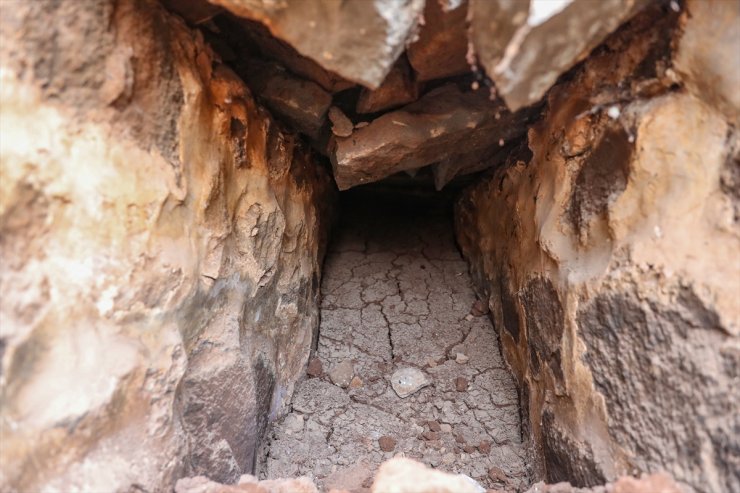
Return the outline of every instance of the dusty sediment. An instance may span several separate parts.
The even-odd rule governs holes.
[[[349,200],[326,261],[317,354],[323,372],[313,366],[311,377],[298,386],[291,413],[275,426],[262,472],[269,477],[293,477],[303,475],[314,477],[320,486],[362,491],[369,487],[379,463],[399,454],[448,471],[464,473],[487,487],[514,488],[527,484],[526,451],[522,443],[517,391],[501,357],[496,336],[488,318],[470,314],[476,301],[466,267],[454,243],[450,212],[437,203],[382,202]],[[403,399],[391,388],[391,374],[402,368],[420,369],[431,383]],[[352,364],[350,383],[345,389],[332,370],[346,366]],[[498,474],[488,474],[493,467]]]

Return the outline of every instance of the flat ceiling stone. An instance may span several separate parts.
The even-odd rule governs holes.
[[[416,102],[395,111],[384,114],[366,126],[356,129],[350,137],[336,139],[334,145],[329,148],[337,186],[342,190],[358,185],[373,182],[401,171],[417,169],[435,163],[446,161],[458,161],[461,165],[460,169],[470,167],[470,156],[479,157],[488,154],[492,147],[502,146],[510,140],[523,134],[524,130],[521,114],[511,114],[501,100],[491,101],[486,90],[463,92],[454,84],[449,84],[433,90]],[[456,169],[447,169],[444,182],[456,174]]]

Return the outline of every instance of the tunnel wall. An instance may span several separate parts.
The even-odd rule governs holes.
[[[740,12],[736,2],[689,2],[673,38],[670,30],[676,14],[661,6],[642,14],[616,34],[567,80],[551,90],[543,118],[529,133],[528,150],[464,194],[456,208],[456,233],[479,289],[488,300],[505,357],[519,382],[527,432],[539,459],[538,469],[551,482],[566,480],[579,485],[596,485],[620,475],[664,469],[697,491],[722,492],[740,490],[737,473],[740,462],[738,386],[740,316],[739,211],[740,205],[736,90],[740,81],[736,47],[740,38]]]
[[[5,5],[1,16],[0,75],[0,238],[2,274],[0,281],[1,430],[0,491],[171,491],[178,476],[207,473],[211,478],[230,483],[252,468],[255,448],[267,421],[280,414],[291,398],[294,382],[305,367],[318,319],[317,302],[320,268],[335,185],[295,138],[281,131],[234,74],[217,60],[199,35],[152,0],[94,0],[83,2],[32,1]]]

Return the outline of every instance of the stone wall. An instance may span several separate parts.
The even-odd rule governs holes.
[[[230,483],[253,467],[255,447],[267,422],[281,413],[306,362],[316,327],[319,271],[334,188],[328,175],[294,137],[281,131],[234,74],[217,60],[199,35],[152,0],[90,0],[83,2],[32,1],[5,5],[0,20],[0,219],[0,307],[1,405],[0,491],[171,491],[178,476],[199,474]]]
[[[542,120],[529,131],[528,150],[464,194],[457,207],[458,239],[482,293],[487,297],[506,357],[519,383],[531,439],[537,451],[540,472],[550,481],[568,480],[578,485],[596,485],[624,474],[665,470],[696,491],[737,491],[740,487],[737,471],[740,463],[738,370],[740,366],[740,294],[739,159],[736,93],[740,65],[736,49],[740,33],[740,8],[736,2],[691,1],[677,20],[678,4],[653,6],[612,37],[563,83],[550,91]]]

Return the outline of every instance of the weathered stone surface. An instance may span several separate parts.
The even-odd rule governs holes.
[[[293,73],[316,83],[329,92],[334,93],[353,87],[355,84],[324,68],[313,60],[300,54],[290,45],[272,36],[267,28],[259,22],[239,19],[236,28],[253,44],[257,47],[263,58],[275,60],[281,65],[286,67]]]
[[[351,381],[354,375],[354,368],[352,362],[348,360],[344,360],[329,371],[329,377],[334,384],[340,387],[345,388],[349,387]]]
[[[424,25],[420,27],[417,40],[410,44],[406,51],[411,65],[417,74],[418,80],[425,81],[457,75],[470,71],[466,58],[468,43],[466,19],[468,8],[467,1],[453,2],[446,4],[437,0],[428,0],[424,12]]]
[[[165,7],[169,10],[176,13],[184,18],[188,23],[196,25],[204,23],[223,12],[222,8],[216,5],[209,3],[205,0],[160,0]]]
[[[740,3],[731,1],[717,0],[691,0],[686,3],[686,10],[682,19],[684,24],[678,43],[674,66],[682,77],[688,89],[723,113],[731,122],[740,123],[740,49]]]
[[[275,2],[263,0],[209,0],[222,6],[239,16],[264,23],[274,36],[290,44],[301,54],[312,59],[325,68],[347,79],[371,88],[378,88],[405,47],[406,41],[415,31],[417,20],[424,7],[424,0],[349,0],[341,2],[327,2],[320,0],[304,0],[297,2]]]
[[[325,231],[323,208],[331,196],[331,181],[293,139],[279,132],[267,113],[256,106],[245,86],[214,57],[199,35],[155,2],[17,2],[0,16],[0,128],[0,265],[0,338],[2,342],[0,491],[171,491],[178,476],[203,473],[225,482],[252,468],[254,449],[267,422],[281,414],[305,365],[318,318],[316,306],[320,260]]]
[[[419,85],[415,79],[405,58],[401,58],[394,66],[380,86],[376,90],[363,89],[358,99],[356,110],[359,113],[373,113],[394,108],[417,100],[419,96]]]
[[[454,475],[437,469],[431,469],[414,460],[402,458],[394,458],[384,463],[380,469],[370,491],[374,493],[480,493],[502,491],[494,489],[487,490],[470,477],[463,474]],[[316,485],[307,478],[265,480],[259,481],[251,475],[244,475],[235,485],[226,485],[214,482],[203,476],[185,478],[178,481],[175,493],[317,493]],[[663,472],[637,478],[624,476],[614,482],[591,488],[575,487],[566,482],[551,484],[540,482],[532,486],[526,493],[684,493],[685,490],[668,475]],[[499,483],[508,484],[508,479],[504,471],[497,467],[489,469],[489,476]],[[347,490],[330,489],[328,493],[347,493]]]
[[[391,385],[393,389],[399,397],[404,398],[413,394],[422,388],[429,385],[431,382],[428,378],[422,371],[415,368],[408,367],[396,370],[390,377]]]
[[[197,476],[180,479],[176,484],[175,493],[320,493],[312,480],[306,477],[271,479],[261,481],[251,475],[242,475],[237,484],[222,484],[211,480],[204,476]]]
[[[407,493],[418,492],[451,493],[479,493],[485,490],[473,480],[461,474],[456,475],[433,469],[411,459],[403,458],[393,458],[381,466],[371,488],[371,493]]]
[[[317,84],[294,76],[277,64],[264,62],[254,59],[248,62],[249,67],[245,74],[246,82],[259,97],[262,102],[279,117],[283,119],[296,130],[316,140],[326,120],[327,113],[333,98]]]
[[[501,0],[471,0],[471,39],[480,62],[496,85],[496,93],[501,96],[512,111],[539,101],[560,75],[582,60],[612,32],[650,0],[606,0],[595,2],[588,0],[536,0],[513,2]]]
[[[331,132],[338,137],[348,137],[352,135],[354,127],[353,123],[344,113],[341,109],[333,105],[329,110],[328,116],[331,123]]]
[[[522,115],[509,113],[501,101],[490,101],[486,91],[462,92],[454,85],[445,85],[430,92],[418,101],[399,110],[385,114],[364,127],[356,130],[350,138],[338,139],[330,156],[334,170],[334,176],[340,190],[375,181],[400,171],[416,169],[436,162],[460,160],[466,162],[474,156],[485,155],[492,147],[497,148],[501,139],[506,141],[522,134],[525,129],[519,124]]]
[[[661,472],[656,474],[647,475],[637,478],[626,476],[621,477],[614,482],[601,486],[597,486],[590,488],[583,488],[572,486],[570,483],[564,482],[553,484],[546,484],[542,482],[537,483],[530,488],[526,493],[685,493],[685,485],[680,485],[667,474]]]
[[[637,16],[624,31],[609,39],[605,50],[587,61],[570,82],[552,90],[544,119],[529,131],[530,159],[512,160],[487,181],[472,188],[458,204],[458,240],[482,292],[488,296],[505,355],[519,381],[533,439],[542,452],[542,474],[550,481],[568,480],[577,486],[592,485],[629,473],[667,470],[679,481],[699,491],[720,492],[738,490],[739,437],[737,412],[740,320],[740,264],[726,261],[739,251],[738,197],[728,170],[737,169],[737,135],[726,116],[686,91],[666,91],[671,20],[656,7],[659,16],[649,11]],[[639,91],[652,86],[649,97]]]

